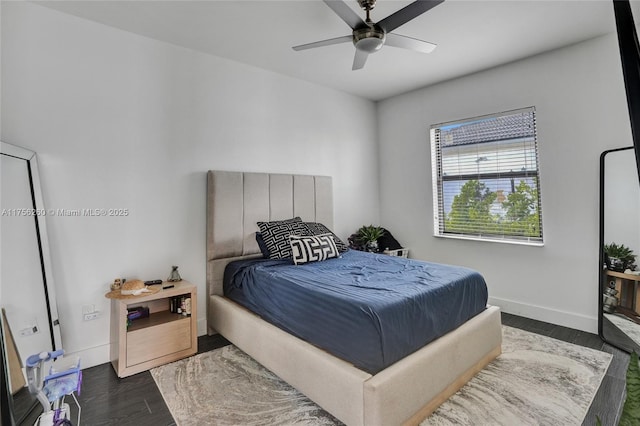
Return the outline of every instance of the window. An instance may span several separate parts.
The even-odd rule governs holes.
[[[432,152],[434,211],[434,231],[436,236],[541,244],[543,240],[536,130],[535,109],[533,107],[503,113],[435,125],[431,126],[430,132]]]

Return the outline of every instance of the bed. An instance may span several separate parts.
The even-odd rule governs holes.
[[[241,305],[224,296],[223,285],[224,272],[228,264],[240,260],[257,259],[261,256],[255,237],[257,221],[285,219],[298,216],[306,221],[323,223],[331,229],[333,225],[332,182],[331,177],[219,171],[209,171],[207,193],[207,322],[209,334],[220,333],[238,347],[347,425],[381,425],[416,424],[426,417],[500,353],[501,343],[500,315],[498,308],[489,306],[458,327],[405,357],[379,369],[360,368],[271,324]]]

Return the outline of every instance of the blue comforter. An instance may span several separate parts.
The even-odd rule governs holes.
[[[256,259],[233,262],[225,270],[224,295],[248,308],[276,326],[333,354],[372,374],[376,373],[450,331],[485,309],[487,301],[487,288],[483,277],[477,272],[466,268],[348,250],[340,258],[294,266],[289,260],[274,260]]]

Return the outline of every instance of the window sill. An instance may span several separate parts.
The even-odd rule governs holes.
[[[517,240],[512,240],[496,238],[455,235],[437,235],[437,234],[433,237],[439,238],[465,240],[493,243],[498,243],[516,245],[532,246],[537,247],[544,247],[544,242],[535,241]]]

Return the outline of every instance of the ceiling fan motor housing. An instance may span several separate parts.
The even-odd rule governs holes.
[[[353,45],[359,50],[369,53],[373,53],[379,50],[384,45],[386,37],[385,31],[376,25],[375,25],[353,30]]]

